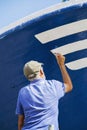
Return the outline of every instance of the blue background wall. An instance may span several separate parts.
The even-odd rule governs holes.
[[[34,35],[46,30],[76,21],[82,20],[83,19],[87,19],[87,3],[83,3],[83,5],[71,6],[45,15],[30,21],[26,22],[23,26],[15,28],[14,30],[10,30],[10,31],[3,34],[2,33],[1,37],[4,36],[6,37],[0,39],[0,129],[3,130],[16,130],[17,128],[17,118],[15,115],[16,102],[18,93],[21,87],[25,86],[28,82],[25,78],[23,74],[22,69],[25,63],[31,59],[40,61],[44,63],[44,70],[46,74],[47,79],[57,79],[61,81],[62,81],[62,79],[58,66],[54,57],[51,53],[50,50],[63,45],[77,41],[84,40],[82,39],[87,39],[87,31],[81,32],[64,37],[61,38],[54,41],[52,41],[46,44],[41,44],[34,36]],[[80,69],[75,71],[73,71],[67,68],[72,80],[74,88],[73,91],[65,95],[65,97],[60,100],[60,104],[59,107],[60,111],[59,120],[60,126],[60,130],[87,130],[87,68]],[[72,61],[77,59],[80,58],[87,57],[87,47],[86,49],[72,53],[66,55],[66,62]]]

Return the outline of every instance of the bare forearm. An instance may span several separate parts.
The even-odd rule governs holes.
[[[22,130],[23,124],[25,123],[21,122],[18,122],[18,130]]]
[[[72,90],[72,82],[70,77],[68,73],[64,64],[63,65],[59,65],[60,69],[62,75],[63,81],[67,86],[67,90],[70,91]]]
[[[18,118],[18,130],[22,130],[22,128],[24,124],[24,116],[23,115],[19,115]]]
[[[59,64],[60,69],[63,79],[63,81],[65,85],[65,92],[68,92],[72,90],[72,82],[69,75],[67,71],[64,63],[65,61],[65,57],[63,55],[59,54],[55,54],[57,60],[58,66]]]
[[[22,130],[23,125],[18,125],[18,130]]]

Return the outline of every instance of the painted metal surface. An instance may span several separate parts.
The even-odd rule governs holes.
[[[75,3],[69,2],[63,3],[42,11],[31,16],[25,18],[5,28],[0,31],[0,130],[17,130],[17,118],[15,114],[16,102],[19,89],[24,86],[28,83],[23,74],[22,68],[26,62],[32,59],[37,60],[44,63],[44,70],[46,74],[47,79],[57,79],[62,81],[61,75],[58,66],[54,57],[51,52],[60,52],[66,56],[66,63],[67,69],[71,77],[73,84],[74,89],[70,93],[65,95],[65,97],[61,99],[59,107],[60,111],[59,120],[60,126],[60,130],[87,130],[87,0],[82,0],[84,1],[79,1]],[[43,35],[41,38],[39,34]]]

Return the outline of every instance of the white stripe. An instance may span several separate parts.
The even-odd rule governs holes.
[[[82,20],[68,24],[58,27],[45,31],[35,35],[35,36],[40,42],[44,44],[45,43],[58,39],[72,34],[78,33],[84,31],[86,31],[87,29],[87,19],[83,20]]]
[[[53,53],[62,53],[63,55],[71,53],[77,51],[85,49],[87,49],[87,39],[85,40],[83,40],[69,44],[59,47],[50,51]]]
[[[72,70],[76,70],[80,69],[85,68],[87,67],[87,58],[83,58],[81,59],[67,63],[66,64],[67,67]]]

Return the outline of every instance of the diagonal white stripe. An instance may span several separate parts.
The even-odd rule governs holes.
[[[87,29],[87,19],[83,20],[82,20],[68,24],[58,27],[45,31],[35,35],[35,36],[40,42],[44,44],[51,41],[64,37],[72,34],[78,33],[84,31],[86,31]]]
[[[69,44],[59,47],[50,51],[53,53],[62,53],[63,55],[77,51],[85,49],[87,49],[87,39],[85,40],[83,40]]]
[[[76,70],[80,69],[85,68],[87,67],[87,58],[83,58],[78,60],[77,60],[67,63],[66,64],[67,67],[72,70]]]

